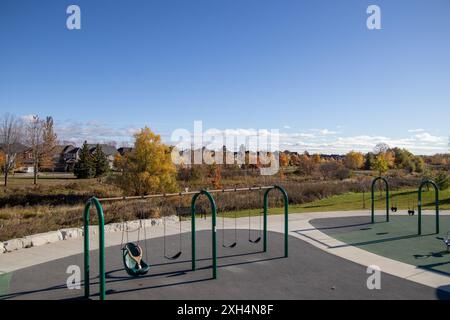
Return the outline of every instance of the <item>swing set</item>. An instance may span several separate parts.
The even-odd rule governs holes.
[[[437,184],[432,180],[427,179],[422,181],[418,189],[417,194],[418,198],[417,202],[418,212],[418,235],[422,235],[422,222],[423,200],[423,190],[425,186],[432,186],[434,190],[435,198],[434,197],[435,215],[435,233],[439,235],[440,230],[439,221],[440,210],[439,199],[439,188]],[[377,182],[380,181],[384,182],[386,189],[386,222],[389,222],[390,196],[390,189],[388,179],[380,176],[374,179],[372,183],[372,201],[371,224],[375,223],[375,187]],[[412,203],[412,207],[410,197],[408,197],[408,212],[407,210],[409,216],[414,216],[416,211],[415,208],[415,203],[413,199]],[[398,209],[396,204],[391,207],[391,211],[396,212]],[[450,238],[448,238],[448,243],[450,247]]]
[[[179,197],[179,203],[175,210],[179,220],[178,247],[174,254],[168,253],[166,241],[166,218],[163,214],[164,233],[163,237],[164,257],[169,260],[179,259],[183,255],[182,246],[182,221],[185,216],[191,216],[191,253],[192,271],[196,271],[196,217],[201,214],[206,220],[206,212],[201,206],[197,204],[197,200],[202,196],[206,197],[210,204],[211,216],[212,265],[212,278],[217,279],[217,228],[216,224],[217,216],[217,208],[213,193],[218,195],[233,192],[256,191],[263,192],[263,211],[259,218],[259,235],[255,238],[251,238],[251,213],[249,208],[249,242],[256,244],[263,241],[263,252],[267,252],[267,221],[269,198],[269,193],[273,190],[277,190],[282,194],[284,203],[284,241],[284,257],[288,257],[288,196],[285,190],[279,186],[263,186],[257,187],[214,190],[208,190],[139,196],[106,198],[98,199],[93,197],[87,201],[83,214],[84,234],[84,298],[90,298],[90,283],[89,230],[90,210],[93,204],[97,212],[99,227],[99,291],[100,300],[106,300],[105,244],[104,215],[102,203],[117,201],[141,200],[144,206],[144,200],[153,199],[159,199],[161,204],[163,200],[168,198]],[[123,221],[121,248],[124,268],[128,275],[135,277],[143,276],[149,272],[150,268],[148,253],[147,236],[143,217],[141,214],[139,221],[139,226],[134,230],[130,230]],[[234,248],[238,245],[237,232],[237,215],[235,211],[234,241],[229,244],[225,244],[225,237],[223,232],[222,246],[228,248]],[[182,196],[192,196],[190,207],[182,207]],[[137,242],[129,242],[129,232],[137,232]],[[144,229],[144,249],[142,249],[140,238],[140,229]]]

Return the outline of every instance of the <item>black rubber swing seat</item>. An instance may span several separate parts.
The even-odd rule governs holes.
[[[175,260],[181,257],[182,253],[181,251],[177,253],[173,256],[167,256],[166,254],[165,258],[171,260]]]
[[[227,245],[223,244],[222,247],[227,248],[235,248],[237,246],[237,242],[232,243],[231,245]]]
[[[261,237],[258,237],[258,238],[254,240],[250,239],[249,238],[249,242],[253,243],[256,244],[254,243],[259,243],[261,241]]]
[[[141,247],[137,244],[133,243],[128,243],[122,248],[123,256],[123,260],[124,268],[129,275],[134,277],[138,277],[147,274],[150,268],[150,267],[146,262],[142,260],[142,251]]]

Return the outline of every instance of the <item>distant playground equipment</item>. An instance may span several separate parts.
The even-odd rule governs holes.
[[[449,233],[448,231],[446,236],[443,240],[444,244],[446,245],[447,251],[448,252],[450,253],[450,231]]]
[[[439,234],[439,213],[440,209],[439,204],[439,188],[436,183],[432,180],[427,179],[427,180],[422,181],[419,187],[418,192],[418,235],[422,235],[422,222],[423,200],[423,188],[430,185],[434,188],[435,192],[435,204],[436,218],[435,222],[436,228],[435,230],[436,234]],[[387,178],[381,176],[374,179],[372,183],[372,199],[371,222],[372,224],[375,223],[375,191],[376,183],[380,181],[384,182],[386,189],[386,222],[389,222],[389,211],[395,212],[399,211],[397,205],[390,206],[390,187]],[[415,216],[415,203],[408,197],[408,216]]]
[[[439,215],[440,211],[439,200],[439,188],[437,184],[432,180],[423,180],[419,188],[418,195],[418,234],[421,235],[422,233],[422,221],[423,197],[422,192],[423,194],[423,188],[426,186],[430,186],[430,185],[434,188],[435,192],[435,216],[436,214],[435,221],[435,233],[439,235]]]
[[[379,180],[380,181],[384,182],[386,190],[386,222],[389,222],[389,212],[391,208],[390,209],[389,183],[386,177],[379,177],[375,178],[372,183],[371,192],[371,223],[374,224],[375,222],[375,190],[376,184]]]
[[[398,212],[398,206],[396,201],[394,201],[394,195],[391,195],[391,204],[392,202],[391,208],[391,212],[396,213]]]
[[[407,211],[409,216],[414,216],[415,214],[415,204],[414,199],[412,202],[411,199],[408,195],[408,211]]]
[[[88,200],[85,206],[83,215],[84,245],[84,298],[90,298],[90,255],[89,232],[90,210],[93,204],[97,210],[99,234],[99,297],[101,301],[106,299],[105,241],[104,218],[104,211],[101,203],[107,202],[132,200],[161,199],[172,197],[192,196],[190,209],[191,223],[191,253],[192,271],[196,271],[196,214],[200,213],[206,216],[206,211],[196,204],[200,196],[206,196],[211,208],[212,274],[213,279],[217,279],[217,239],[216,235],[217,229],[216,223],[217,209],[213,194],[223,194],[229,192],[264,191],[263,205],[262,226],[259,230],[260,236],[254,240],[250,236],[250,224],[249,228],[249,241],[253,243],[263,242],[263,252],[267,252],[267,223],[269,195],[272,190],[279,190],[283,196],[284,206],[284,257],[288,257],[288,195],[282,187],[276,186],[268,186],[214,190],[206,190],[165,194],[158,194],[142,196],[121,197],[97,199],[93,197]],[[121,248],[125,272],[131,276],[137,277],[147,274],[150,269],[149,259],[147,251],[147,237],[145,228],[142,224],[143,219],[140,217],[138,230],[131,231],[127,228],[122,228],[122,243]],[[164,256],[170,260],[178,259],[182,254],[181,239],[177,252],[170,256],[166,250],[166,242],[165,217],[164,222]],[[181,201],[176,210],[180,221],[180,240],[182,235],[181,222],[182,215],[187,213],[186,207],[181,207]],[[138,231],[137,243],[129,242],[128,233]],[[144,251],[140,244],[140,228],[144,229]],[[235,241],[227,247],[234,248],[237,244],[237,237],[235,232]],[[124,236],[126,234],[126,244],[123,246]],[[235,219],[235,230],[238,228]],[[142,258],[145,250],[145,260]]]

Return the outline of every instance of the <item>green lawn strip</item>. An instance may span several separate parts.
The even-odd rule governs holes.
[[[12,273],[0,273],[0,296],[8,294],[9,292],[10,281],[12,276]]]
[[[371,206],[371,197],[370,193],[365,193],[365,207],[363,204],[363,193],[345,193],[345,194],[333,196],[312,202],[299,205],[289,205],[290,213],[322,212],[339,211],[361,211],[365,210],[369,213]],[[417,190],[409,190],[392,191],[391,204],[398,207],[399,212],[405,212],[410,208],[414,208],[417,212]],[[224,215],[229,218],[234,218],[235,214],[239,218],[249,216],[247,215],[256,216],[261,214],[263,209],[261,204],[261,209],[243,210],[224,212],[219,211],[218,214],[220,216]],[[424,210],[434,210],[434,192],[432,191],[425,191],[423,195]],[[440,192],[440,206],[442,210],[450,210],[450,189]],[[385,210],[385,194],[381,196],[377,191],[376,196],[376,206],[377,213]],[[281,206],[276,208],[269,208],[269,214],[282,214],[284,211]]]
[[[390,223],[382,222],[382,217],[377,217],[378,223],[367,227],[362,227],[358,230],[345,233],[339,233],[332,236],[345,243],[388,258],[423,268],[429,270],[450,274],[450,256],[442,240],[437,238],[444,238],[450,230],[450,216],[440,216],[441,232],[439,235],[434,234],[435,226],[435,221],[434,216],[424,216],[422,228],[423,232],[422,236],[417,236],[417,216],[391,216]]]

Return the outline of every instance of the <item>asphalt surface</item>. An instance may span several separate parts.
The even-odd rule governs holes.
[[[238,244],[234,249],[221,247],[221,231],[218,232],[218,279],[211,280],[211,232],[201,230],[197,235],[197,257],[199,270],[194,272],[190,270],[191,264],[190,233],[183,234],[183,254],[179,260],[171,261],[163,258],[163,238],[147,240],[147,247],[151,269],[147,276],[136,278],[128,277],[122,267],[120,246],[106,248],[107,292],[107,299],[179,299],[183,300],[216,299],[263,299],[434,299],[449,299],[448,295],[441,291],[382,273],[382,290],[369,290],[366,284],[368,276],[364,267],[327,253],[297,238],[289,237],[289,258],[283,258],[283,247],[284,239],[282,234],[269,232],[269,252],[261,253],[262,242],[256,245],[248,242],[248,231],[242,230],[238,232]],[[69,290],[66,285],[67,277],[66,271],[69,265],[83,266],[83,255],[77,255],[19,270],[13,273],[8,288],[2,288],[7,291],[0,299],[80,299],[84,293],[82,289]],[[98,298],[97,257],[99,251],[92,251],[91,256],[91,291],[94,299]],[[178,236],[169,236],[166,244],[173,255],[177,250]],[[227,231],[228,243],[233,242],[233,231]]]

